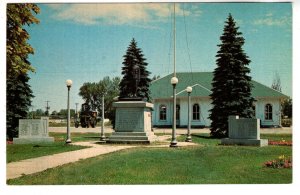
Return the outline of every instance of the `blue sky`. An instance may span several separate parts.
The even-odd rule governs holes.
[[[173,5],[166,3],[147,3],[143,4],[38,4],[42,12],[36,16],[40,19],[40,24],[31,26],[27,28],[31,36],[29,42],[35,49],[35,54],[28,59],[36,69],[36,73],[30,73],[30,83],[35,96],[33,102],[34,110],[40,108],[45,109],[46,101],[50,101],[50,112],[66,108],[67,94],[65,82],[68,78],[74,81],[71,90],[71,107],[75,109],[75,103],[83,103],[79,95],[79,89],[84,82],[97,82],[105,76],[121,76],[121,71],[123,56],[132,38],[135,38],[147,59],[149,72],[152,72],[151,77],[155,75],[164,76],[173,72],[173,46],[172,21]],[[292,97],[292,3],[181,3],[176,6],[176,64],[177,71],[212,71],[216,68],[215,57],[220,42],[219,37],[223,32],[224,22],[231,12],[245,39],[244,49],[251,60],[251,75],[253,79],[266,85],[271,86],[275,74],[279,74],[283,93]]]

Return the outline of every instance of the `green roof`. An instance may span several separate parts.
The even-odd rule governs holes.
[[[181,97],[186,96],[185,90],[187,86],[193,86],[193,90],[190,96],[210,97],[212,87],[211,83],[213,78],[213,72],[179,72],[175,74],[178,79],[178,84],[176,85],[176,89],[177,97]],[[166,98],[170,98],[173,94],[172,85],[171,87],[170,81],[174,74],[170,74],[166,76],[151,82],[150,91],[151,91],[151,95],[153,99]],[[253,87],[252,90],[252,96],[255,98],[263,98],[267,97],[278,98],[287,98],[287,96],[277,91],[258,82],[252,80]]]

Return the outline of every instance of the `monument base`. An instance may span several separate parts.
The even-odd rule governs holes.
[[[54,142],[54,138],[52,137],[30,137],[26,138],[22,137],[23,138],[13,138],[13,144],[27,144],[42,143],[49,143]]]
[[[141,101],[120,101],[112,103],[116,109],[115,132],[108,138],[107,143],[148,143],[152,142],[156,140],[156,136],[154,134],[151,130],[152,125],[151,124],[151,112],[153,108],[153,104],[147,102]]]
[[[155,141],[157,141],[157,136],[152,132],[113,132],[112,134],[107,141],[107,143],[151,143]]]
[[[268,139],[236,139],[225,138],[221,139],[221,144],[226,145],[238,145],[255,146],[260,146],[260,147],[264,146],[268,146]]]

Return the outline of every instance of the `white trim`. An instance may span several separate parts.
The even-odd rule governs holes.
[[[172,73],[171,73],[167,75],[159,78],[153,81],[151,81],[151,83],[155,82],[170,75],[172,75]]]
[[[198,85],[199,86],[208,91],[212,93],[212,91],[203,86],[199,84],[195,84],[191,86],[192,88]],[[183,92],[187,90],[185,89],[181,91],[176,94],[177,95],[178,95]],[[171,97],[173,97],[172,95]]]

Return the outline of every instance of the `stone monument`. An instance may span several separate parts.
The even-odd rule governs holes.
[[[156,137],[152,131],[151,118],[151,113],[153,108],[153,104],[147,102],[141,101],[120,101],[112,103],[116,110],[115,130],[109,138],[108,142],[132,143],[149,143],[155,141]]]
[[[260,139],[260,120],[258,119],[246,118],[239,118],[239,116],[229,116],[228,122],[229,124],[229,136],[230,137],[221,139],[221,144],[228,145],[246,145],[263,146],[267,146],[268,144],[268,140],[266,139]]]
[[[13,144],[24,144],[31,143],[50,142],[54,142],[54,138],[53,137],[49,137],[48,132],[49,122],[49,118],[47,117],[41,117],[41,119],[19,119],[19,137],[13,139]]]

